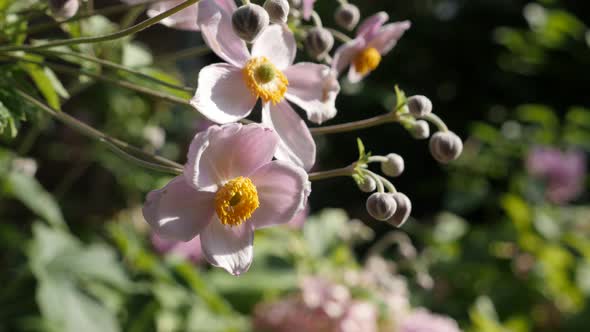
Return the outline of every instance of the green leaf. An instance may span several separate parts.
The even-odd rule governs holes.
[[[59,82],[57,78],[53,72],[48,69],[36,64],[26,63],[21,64],[25,70],[29,75],[47,102],[53,109],[60,110],[61,108],[59,96],[54,86],[54,82]],[[65,91],[60,82],[58,85],[61,90]]]
[[[50,224],[56,227],[65,227],[65,222],[58,204],[53,198],[40,184],[35,178],[18,172],[10,172],[6,174],[5,183],[6,188],[9,194],[20,201],[32,211]]]
[[[30,267],[38,281],[37,301],[44,320],[56,331],[73,332],[83,331],[98,332],[120,332],[115,309],[122,296],[116,296],[132,286],[117,258],[114,250],[106,245],[96,244],[85,246],[76,238],[62,230],[50,228],[40,223],[35,223],[33,227],[33,239],[28,251]]]
[[[13,138],[17,136],[18,130],[15,124],[15,120],[12,116],[11,112],[5,106],[1,101],[0,104],[0,134],[8,137],[9,138]]]

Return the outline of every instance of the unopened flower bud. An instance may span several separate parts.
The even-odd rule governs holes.
[[[330,31],[324,28],[320,27],[315,27],[308,30],[305,41],[305,47],[309,55],[313,58],[319,60],[325,56],[332,48],[334,44],[334,38]]]
[[[359,183],[358,182],[358,186],[361,191],[369,193],[375,191],[376,189],[376,184],[375,180],[371,177],[366,176],[366,177],[363,178],[363,182]]]
[[[429,98],[422,95],[415,95],[407,99],[407,103],[410,113],[415,117],[419,118],[431,113],[433,107],[432,103]]]
[[[443,132],[438,132],[433,135],[430,140],[429,145],[430,151],[432,155],[438,162],[443,163],[449,163],[449,162],[457,159],[460,155],[462,151],[463,147],[463,143],[461,139],[454,133],[449,131]]]
[[[258,5],[254,4],[247,4],[238,8],[232,15],[232,23],[233,31],[243,40],[250,43],[254,41],[269,24],[269,15],[265,9]]]
[[[350,31],[355,28],[359,21],[360,17],[360,13],[359,9],[355,5],[349,4],[344,4],[339,7],[335,13],[334,19],[339,26]]]
[[[404,169],[404,162],[403,158],[399,155],[394,153],[391,153],[386,156],[387,160],[381,163],[381,169],[384,174],[391,177],[395,177],[400,176]]]
[[[416,139],[427,139],[430,135],[430,128],[428,122],[427,122],[423,120],[417,120],[410,129],[410,132],[412,136]]]
[[[404,193],[397,192],[390,195],[396,203],[396,209],[392,217],[388,218],[387,222],[393,226],[397,227],[401,227],[408,219],[410,215],[412,207],[411,201]]]
[[[48,0],[49,7],[53,16],[57,19],[61,20],[70,18],[74,16],[77,12],[79,8],[79,0]]]
[[[381,221],[386,221],[392,217],[396,211],[397,207],[397,203],[391,194],[381,193],[373,193],[368,199],[366,203],[366,208],[369,214],[374,218]]]
[[[276,24],[286,23],[288,18],[290,8],[289,4],[287,0],[266,0],[263,6],[269,15],[270,21],[272,23],[278,23]]]

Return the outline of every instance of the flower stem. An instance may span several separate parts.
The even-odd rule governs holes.
[[[448,128],[442,119],[435,114],[434,113],[430,113],[422,117],[424,119],[430,122],[436,126],[439,130],[445,132],[450,130]]]
[[[332,170],[310,173],[309,174],[309,180],[311,181],[315,181],[327,179],[337,177],[344,177],[351,176],[354,174],[355,164],[352,164],[352,165],[342,168]]]
[[[97,140],[106,144],[114,151],[120,155],[124,154],[127,159],[135,162],[144,167],[148,167],[152,169],[156,169],[173,174],[178,174],[182,173],[183,169],[182,165],[160,156],[154,155],[140,149],[118,139],[112,137],[76,119],[65,113],[55,110],[41,102],[27,93],[17,88],[16,93],[28,102],[38,107],[50,115],[57,120],[74,129],[84,135]],[[153,162],[145,160],[150,158]]]
[[[344,43],[346,43],[352,40],[353,39],[338,30],[331,28],[325,28],[330,31],[334,37]]]
[[[310,128],[310,132],[314,135],[321,135],[339,133],[359,130],[393,122],[397,122],[399,118],[395,112],[391,112],[371,118],[347,123],[313,128]]]
[[[119,64],[105,60],[87,55],[75,52],[71,52],[55,50],[42,50],[40,51],[33,51],[36,53],[58,57],[59,55],[75,57],[81,59],[91,62],[99,64],[103,66],[111,69],[123,71],[134,75],[158,84],[164,86],[174,89],[180,90],[188,92],[194,92],[193,88],[178,85],[163,81],[154,77],[133,69],[131,69]],[[67,59],[64,60],[68,61]]]
[[[141,3],[133,4],[122,4],[106,7],[101,9],[88,11],[83,13],[78,13],[77,15],[67,19],[59,21],[51,21],[44,23],[28,27],[26,31],[29,35],[45,31],[59,26],[63,24],[79,21],[83,19],[98,15],[105,15],[115,14],[137,8],[143,7],[150,4],[170,0],[147,0]]]
[[[1,47],[0,51],[12,51],[25,50],[44,49],[53,47],[70,45],[94,43],[109,41],[114,40],[136,33],[156,24],[165,18],[170,16],[198,2],[200,0],[187,0],[179,5],[156,16],[148,19],[133,26],[114,33],[100,36],[90,37],[85,37],[53,41],[44,43],[37,45],[17,45],[5,47]]]
[[[58,72],[75,76],[83,75],[124,88],[140,93],[144,95],[176,104],[186,106],[190,106],[189,102],[185,99],[181,98],[157,91],[125,81],[123,81],[91,72],[83,69],[76,69],[71,67],[53,63],[36,61],[8,54],[1,54],[4,56],[20,61],[35,64],[41,66],[46,66]]]
[[[154,62],[159,63],[168,63],[177,61],[185,58],[201,56],[210,53],[211,51],[207,46],[203,45],[204,46],[199,46],[188,48],[184,50],[179,51],[172,53],[157,56]]]

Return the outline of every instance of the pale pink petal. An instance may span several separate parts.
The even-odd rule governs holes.
[[[401,22],[391,23],[384,26],[375,34],[374,38],[369,41],[368,46],[373,47],[381,54],[386,54],[396,45],[398,40],[402,37],[405,31],[409,29],[411,25],[410,21],[403,21]]]
[[[151,191],[148,195],[142,210],[145,219],[150,225],[155,233],[162,237],[182,241],[189,241],[201,232],[208,224],[214,212],[214,194],[209,192],[200,192],[194,189],[186,180],[182,175],[175,178],[163,188],[159,190]]]
[[[366,45],[366,41],[362,38],[357,38],[353,40],[342,45],[336,50],[332,64],[332,68],[339,74],[343,72],[346,67],[350,66],[352,62],[359,52],[360,52],[364,49]]]
[[[359,82],[369,74],[371,73],[369,72],[368,72],[364,74],[359,73],[356,69],[355,66],[350,66],[347,77],[350,82],[353,83],[357,83]]]
[[[384,23],[388,21],[389,17],[387,13],[382,11],[375,14],[364,20],[361,24],[357,30],[357,37],[363,37],[367,39],[371,39],[378,31]]]
[[[215,0],[218,5],[221,9],[225,11],[231,15],[237,8],[235,1],[236,0]]]
[[[185,175],[188,181],[203,190],[216,190],[217,185],[240,176],[248,176],[258,168],[270,161],[275,153],[279,143],[279,137],[273,130],[258,124],[243,125],[239,124],[229,124],[221,127],[217,126],[212,127],[204,133],[200,133],[196,135],[189,149],[188,160],[185,166]]]
[[[315,163],[316,153],[316,146],[309,130],[305,123],[286,101],[271,106],[270,103],[264,103],[262,110],[262,123],[274,129],[281,139],[275,157],[280,160],[290,161],[306,170],[310,170]]]
[[[314,2],[315,4],[316,0],[303,0],[302,9],[303,18],[306,20],[309,20],[312,14],[314,7]]]
[[[233,275],[241,275],[249,269],[253,258],[253,246],[254,228],[250,222],[246,222],[239,226],[233,227],[229,226],[225,226],[215,217],[200,235],[203,253],[208,262],[213,265],[224,269]]]
[[[220,63],[207,66],[199,71],[198,86],[196,92],[190,103],[198,111],[210,120],[217,123],[227,123],[234,122],[248,116],[256,103],[256,97],[251,93],[243,79],[242,70],[226,63]]]
[[[198,22],[203,38],[209,47],[220,57],[229,63],[241,68],[250,57],[248,50],[244,41],[239,38],[233,31],[231,23],[231,14],[222,9],[214,0],[202,0],[198,2]]]
[[[289,82],[289,86],[285,98],[301,107],[306,113],[310,121],[319,124],[334,117],[337,112],[335,105],[336,98],[340,90],[340,86],[335,73],[328,67],[324,65],[312,63],[299,63],[286,69],[284,72]]]
[[[305,208],[296,213],[294,217],[287,223],[287,227],[291,228],[292,229],[299,229],[303,228],[304,224],[309,216],[310,210],[309,206],[307,202],[304,203],[305,207]]]
[[[190,31],[198,31],[199,29],[197,22],[197,5],[196,4],[186,8],[175,14],[165,18],[160,23],[172,28]],[[146,13],[148,17],[154,17],[183,3],[185,0],[175,0],[173,1],[168,1],[155,3],[150,6]]]
[[[266,28],[256,40],[253,45],[252,50],[252,57],[259,57],[263,56],[268,58],[277,68],[283,70],[292,64],[296,56],[297,46],[293,33],[286,27],[276,24],[274,24]]]
[[[296,166],[291,163],[277,160],[267,164],[261,167],[251,174],[250,178],[256,187],[260,204],[259,208],[255,211],[251,218],[253,225],[258,228],[287,223],[294,217],[297,212],[304,210],[307,197],[309,193],[308,177],[306,172],[301,168]]]

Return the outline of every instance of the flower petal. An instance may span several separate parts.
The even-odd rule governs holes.
[[[214,194],[209,192],[199,192],[188,183],[182,175],[175,178],[163,188],[159,190],[151,191],[148,195],[142,211],[145,219],[150,225],[155,233],[162,237],[182,241],[189,241],[201,232],[208,224],[214,212]]]
[[[233,31],[231,23],[231,13],[227,12],[223,9],[213,0],[202,0],[198,2],[198,23],[202,33],[203,38],[208,46],[221,58],[229,63],[241,68],[250,57],[248,50],[244,41],[239,38]]]
[[[385,12],[381,11],[369,17],[363,21],[357,30],[357,37],[363,37],[367,39],[372,39],[375,33],[380,29],[383,24],[389,20],[389,15]]]
[[[369,41],[368,46],[373,47],[381,54],[386,54],[396,45],[398,40],[402,37],[405,31],[409,29],[411,25],[410,21],[403,21],[401,22],[391,23],[384,26],[375,34],[374,38]]]
[[[293,33],[286,27],[276,24],[274,24],[266,28],[256,40],[253,45],[252,50],[252,56],[257,57],[266,56],[278,69],[282,70],[285,69],[293,63],[296,55],[297,47]]]
[[[252,174],[250,178],[256,187],[260,204],[259,208],[252,215],[251,221],[256,228],[260,228],[275,225],[287,223],[299,212],[304,210],[306,201],[310,191],[310,185],[307,174],[302,168],[296,166],[291,163],[277,160],[261,167]]]
[[[185,177],[199,189],[212,191],[217,189],[217,185],[239,176],[248,176],[258,168],[270,161],[276,152],[279,142],[279,136],[271,129],[258,124],[243,125],[239,124],[229,124],[221,127],[217,126],[210,127],[205,133],[198,133],[193,140],[189,149],[188,160],[185,166]]]
[[[231,65],[222,63],[207,66],[199,72],[198,85],[196,92],[190,103],[194,108],[210,120],[219,123],[229,123],[247,117],[256,103],[256,97],[251,93],[243,79],[241,70]]]
[[[302,13],[303,17],[305,20],[309,20],[311,17],[313,11],[314,3],[317,1],[315,0],[303,0],[302,9]]]
[[[368,72],[364,74],[359,73],[354,66],[350,66],[347,77],[350,83],[357,83],[359,82],[369,74],[371,73],[369,72]]]
[[[198,31],[197,18],[198,13],[196,4],[186,8],[181,11],[162,20],[160,23],[169,27],[182,30],[193,31]],[[183,0],[175,0],[173,1],[160,2],[152,4],[146,13],[148,17],[153,17],[179,5],[185,1]]]
[[[252,263],[253,255],[253,245],[254,229],[251,223],[247,222],[239,226],[234,227],[222,225],[215,217],[201,234],[201,245],[203,253],[208,262],[215,266],[223,268],[228,272],[234,275],[238,276],[247,271]]]
[[[350,65],[357,54],[363,50],[366,45],[365,39],[361,38],[356,38],[351,41],[346,43],[342,45],[336,50],[332,64],[332,68],[339,74],[343,72],[344,69]]]
[[[281,139],[275,155],[276,159],[290,161],[307,170],[311,169],[315,163],[316,151],[316,146],[309,130],[305,123],[286,101],[271,106],[268,102],[264,104],[262,110],[262,123],[274,129]]]
[[[340,90],[340,86],[335,73],[328,66],[312,63],[299,63],[286,69],[284,72],[289,82],[286,98],[301,107],[307,114],[309,120],[319,124],[334,117],[337,112],[335,105],[336,98]]]

